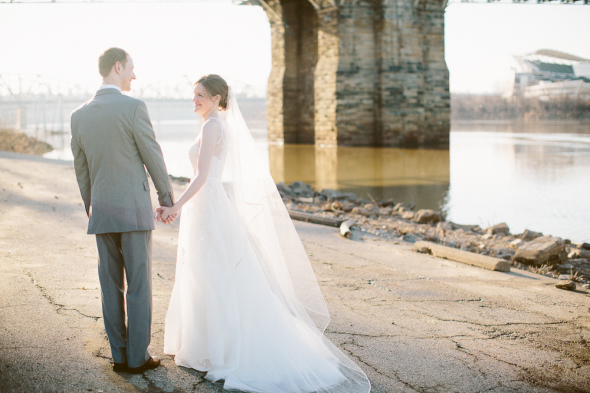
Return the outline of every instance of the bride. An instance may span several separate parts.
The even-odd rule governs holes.
[[[307,256],[269,172],[259,157],[255,143],[240,113],[235,96],[219,75],[208,75],[198,79],[194,89],[194,111],[203,117],[202,131],[188,151],[195,175],[189,186],[173,207],[157,209],[157,220],[164,220],[183,209],[180,224],[175,282],[166,318],[164,352],[175,356],[176,364],[205,372],[210,381],[224,380],[224,388],[253,392],[291,393],[298,392],[365,393],[370,391],[370,383],[362,370],[324,336],[323,332],[329,322],[328,310]]]

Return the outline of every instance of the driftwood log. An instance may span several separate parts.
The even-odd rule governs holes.
[[[344,221],[343,219],[331,217],[325,217],[314,214],[306,213],[292,210],[288,210],[290,217],[295,220],[304,221],[316,224],[324,225],[334,227],[339,227]]]
[[[495,271],[508,272],[510,271],[510,266],[509,262],[502,259],[487,256],[440,245],[434,243],[422,241],[417,241],[413,247],[415,251],[430,253],[434,256],[443,258]]]

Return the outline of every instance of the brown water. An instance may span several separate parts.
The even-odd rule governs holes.
[[[354,148],[346,147],[321,149],[310,145],[290,145],[280,146],[270,145],[269,150],[269,159],[271,175],[276,182],[282,181],[287,184],[299,180],[309,183],[317,190],[328,188],[355,193],[359,196],[368,199],[372,197],[380,200],[392,198],[398,201],[412,202],[421,207],[432,207],[439,208],[446,195],[450,183],[449,160],[449,151],[433,150]]]
[[[445,212],[449,220],[464,224],[478,224],[484,227],[506,221],[514,234],[529,229],[568,238],[574,241],[590,241],[590,124],[556,122],[532,123],[520,123],[489,122],[485,123],[455,123],[452,128],[449,151],[431,150],[348,148],[317,149],[313,146],[268,146],[270,172],[276,181],[290,182],[300,180],[310,183],[318,190],[330,188],[353,192],[367,200],[369,194],[376,199],[392,198],[396,201],[415,203],[417,208],[429,208]]]

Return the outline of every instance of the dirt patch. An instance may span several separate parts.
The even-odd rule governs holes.
[[[0,128],[0,150],[18,153],[38,155],[42,155],[53,150],[53,148],[50,144],[37,140],[36,138],[30,137],[22,133],[12,129]]]

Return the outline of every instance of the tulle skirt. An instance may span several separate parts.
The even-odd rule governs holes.
[[[180,223],[178,254],[175,282],[166,318],[164,352],[175,356],[175,364],[208,373],[205,377],[211,381],[224,380],[224,388],[253,392],[291,393],[300,392],[366,392],[370,389],[365,376],[342,365],[337,354],[343,355],[319,330],[295,317],[279,296],[274,293],[261,267],[256,254],[220,181],[207,181],[199,193],[183,207]]]

